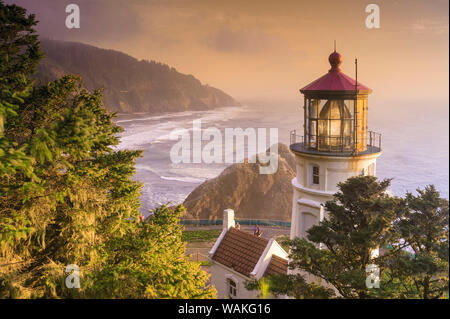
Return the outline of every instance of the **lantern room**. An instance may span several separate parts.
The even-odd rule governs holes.
[[[292,179],[293,195],[290,239],[298,237],[307,239],[308,229],[326,218],[328,213],[324,204],[333,198],[333,194],[339,191],[338,185],[351,177],[361,175],[376,176],[376,165],[377,159],[381,154],[381,135],[368,130],[368,97],[372,90],[358,81],[357,63],[355,59],[355,79],[344,74],[341,70],[342,56],[334,50],[328,58],[331,67],[326,74],[299,90],[303,95],[304,102],[302,111],[304,120],[302,129],[291,131],[291,137],[290,149],[295,156],[296,168],[296,176]]]
[[[381,138],[378,134],[367,131],[367,124],[368,96],[372,90],[343,73],[340,68],[342,57],[338,52],[334,51],[329,57],[330,68],[328,73],[299,90],[304,96],[304,135],[300,137],[302,142],[299,146],[302,150],[319,152],[343,154],[359,154],[369,151],[380,151]],[[372,149],[376,143],[378,145],[377,150]],[[293,136],[298,140],[300,136]]]

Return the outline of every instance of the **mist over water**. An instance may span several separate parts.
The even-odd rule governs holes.
[[[403,195],[406,191],[414,192],[418,186],[422,188],[426,185],[434,184],[440,192],[442,197],[449,198],[449,116],[448,101],[389,101],[373,104],[369,111],[369,128],[374,128],[383,134],[382,141],[383,155],[377,160],[377,177],[393,177],[392,190],[396,195]]]
[[[170,132],[179,129],[189,129],[192,133],[192,120],[202,119],[202,129],[216,127],[224,134],[224,128],[278,128],[279,142],[289,145],[289,132],[294,129],[302,133],[303,121],[303,105],[301,101],[243,101],[248,105],[241,107],[233,107],[204,111],[171,113],[154,116],[143,113],[128,115],[119,115],[115,122],[124,128],[119,149],[144,149],[144,156],[137,160],[135,179],[144,183],[141,200],[143,205],[142,212],[147,216],[148,210],[160,204],[170,202],[174,204],[182,203],[189,193],[206,180],[218,176],[229,164],[225,163],[201,164],[173,164],[170,159],[170,149],[177,142],[169,139]],[[393,178],[391,190],[394,195],[404,195],[406,191],[413,192],[418,188],[433,183],[445,198],[449,198],[449,165],[448,161],[449,139],[448,102],[390,101],[369,101],[368,129],[382,134],[382,146],[383,154],[377,159],[377,177],[382,178]]]

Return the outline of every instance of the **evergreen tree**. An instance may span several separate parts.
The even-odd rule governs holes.
[[[129,227],[124,236],[108,241],[103,252],[104,266],[100,271],[92,273],[89,279],[93,284],[88,293],[95,297],[110,298],[173,298],[182,299],[215,298],[215,289],[207,285],[208,275],[201,269],[198,263],[190,262],[185,255],[185,245],[181,240],[181,228],[178,223],[185,210],[181,205],[174,208],[164,206],[154,209],[151,217],[136,227]]]
[[[6,5],[0,0],[0,178],[8,178],[9,174],[13,174],[19,168],[30,176],[30,158],[26,157],[20,148],[13,142],[4,137],[4,130],[5,122],[10,118],[17,117],[16,110],[18,106],[29,93],[31,89],[31,82],[28,76],[35,72],[38,62],[42,56],[39,47],[39,43],[33,27],[37,24],[34,15],[26,15],[25,9],[15,5]]]
[[[34,73],[39,62],[42,57],[37,34],[35,32],[34,28],[37,23],[33,14],[27,15],[24,8],[14,5],[6,5],[0,0],[0,88],[14,91],[21,91],[29,87],[30,82],[29,75]]]
[[[449,281],[449,235],[448,231],[449,221],[449,207],[448,200],[441,198],[439,193],[433,185],[429,185],[423,190],[417,189],[418,197],[408,192],[404,201],[406,213],[403,217],[395,222],[395,229],[399,233],[403,243],[407,245],[409,252],[392,256],[387,273],[388,278],[392,281],[397,283],[398,290],[403,297],[430,299],[448,297]]]
[[[290,242],[291,248],[289,268],[299,270],[301,274],[307,273],[321,279],[335,288],[340,295],[345,298],[371,298],[372,292],[366,286],[367,266],[374,264],[382,269],[387,255],[376,256],[372,253],[378,249],[398,240],[398,234],[391,231],[391,225],[400,215],[399,200],[388,195],[386,191],[390,183],[389,179],[378,182],[376,178],[371,176],[356,176],[338,184],[339,191],[335,194],[333,200],[326,202],[325,207],[328,215],[319,224],[310,228],[307,232],[307,240],[298,238]],[[403,247],[397,246],[395,252]]]
[[[90,92],[84,89],[78,77],[68,76],[35,88],[30,87],[30,77],[40,55],[33,28],[35,21],[32,15],[27,17],[25,10],[16,6],[5,5],[0,0],[1,64],[1,113],[6,115],[0,142],[0,298],[32,298],[97,297],[211,297],[215,292],[209,287],[204,287],[207,276],[196,264],[187,261],[176,225],[176,219],[163,208],[161,213],[155,212],[156,220],[143,226],[139,221],[141,183],[131,180],[135,172],[135,159],[141,155],[141,151],[120,151],[115,148],[119,142],[118,134],[122,129],[113,122],[114,114],[108,113],[104,108],[100,91]],[[65,284],[66,266],[76,264],[81,270],[81,289],[68,289]],[[110,270],[127,277],[122,290],[113,289],[120,282],[113,282],[108,275]],[[167,242],[151,243],[164,235]],[[140,288],[131,294],[130,283]],[[129,267],[129,273],[121,272],[121,267]],[[164,294],[161,289],[167,289],[168,293]],[[106,289],[103,294],[98,287]]]
[[[130,180],[134,172],[134,159],[140,155],[141,151],[116,151],[111,147],[119,143],[117,134],[121,129],[112,122],[113,114],[108,114],[102,105],[100,92],[91,93],[83,89],[78,78],[68,76],[36,89],[16,111],[18,116],[6,123],[5,137],[24,147],[23,152],[32,159],[33,178],[26,177],[20,170],[0,182],[1,199],[0,204],[0,223],[2,263],[14,263],[0,270],[5,274],[0,279],[4,285],[17,288],[12,295],[35,296],[52,297],[61,296],[74,290],[63,290],[64,268],[70,264],[91,268],[101,265],[97,250],[112,235],[121,235],[130,218],[137,218],[139,211],[139,197],[140,183]]]

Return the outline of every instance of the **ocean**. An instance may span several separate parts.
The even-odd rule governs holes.
[[[114,122],[123,127],[119,149],[140,149],[144,151],[143,156],[137,160],[135,179],[145,183],[142,192],[142,213],[147,216],[150,210],[158,205],[167,203],[174,204],[182,203],[189,193],[206,180],[218,176],[230,163],[172,163],[170,156],[170,150],[177,140],[170,140],[170,132],[185,129],[193,133],[193,120],[201,120],[202,129],[216,128],[224,135],[225,128],[267,128],[267,147],[269,143],[269,128],[278,128],[278,141],[289,146],[289,132],[295,128],[302,133],[303,117],[302,102],[282,101],[248,101],[244,106],[220,108],[207,111],[191,111],[153,115],[144,113],[126,114],[119,114]],[[371,130],[382,134],[382,146],[383,154],[377,159],[377,177],[382,178],[393,178],[390,190],[393,194],[403,196],[407,191],[412,192],[429,184],[434,184],[444,198],[449,198],[449,125],[448,102],[416,101],[369,101],[368,126]],[[237,151],[223,148],[223,153]]]

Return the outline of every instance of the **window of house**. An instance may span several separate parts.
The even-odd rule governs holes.
[[[313,166],[312,169],[312,183],[318,185],[319,183],[319,166]]]
[[[227,281],[229,294],[229,298],[232,299],[236,297],[237,287],[236,282],[231,279],[228,279]]]

